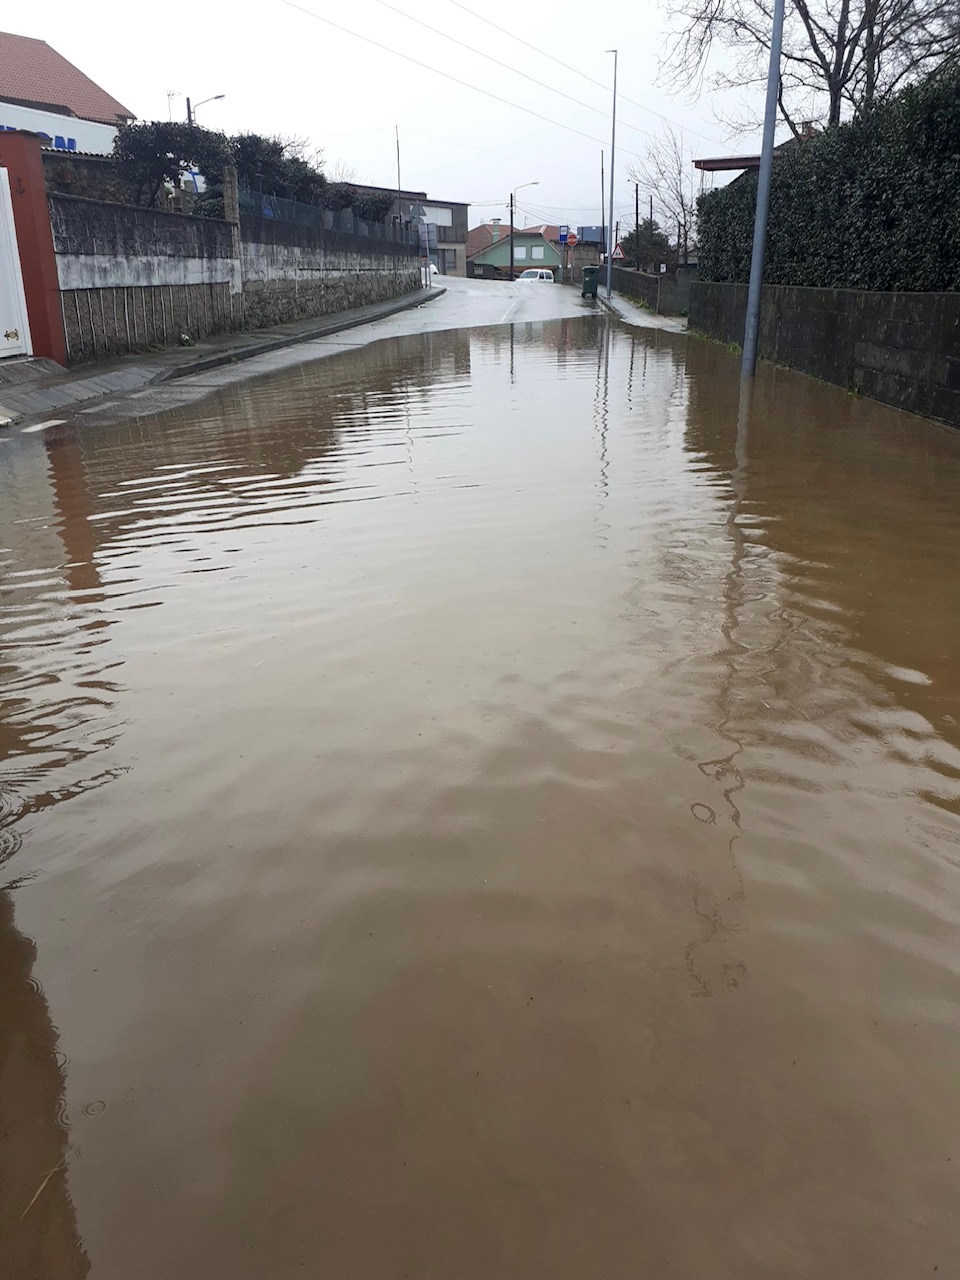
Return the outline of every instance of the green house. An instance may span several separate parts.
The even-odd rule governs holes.
[[[473,229],[468,233],[467,248],[467,276],[481,276],[510,271],[510,228],[494,222]],[[542,226],[523,230],[514,228],[514,269],[517,274],[530,267],[552,269],[557,275],[562,261],[559,249],[544,236]]]

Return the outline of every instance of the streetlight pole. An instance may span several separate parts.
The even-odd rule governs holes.
[[[516,191],[530,186],[539,185],[539,179],[528,183],[521,184],[510,193],[510,253],[509,278],[512,282],[514,278],[514,216]]]
[[[761,158],[758,182],[753,243],[741,372],[742,378],[753,378],[756,370],[763,272],[770,193],[781,58],[782,31],[784,18],[784,0],[774,0],[773,20],[771,38]]]
[[[225,94],[219,94],[208,98],[192,106],[190,97],[186,98],[187,121],[188,125],[193,125],[196,123],[195,114],[197,108],[213,101],[221,100],[225,98]]]
[[[611,134],[610,189],[609,194],[610,226],[610,236],[613,230],[614,191],[615,177],[615,145],[616,123],[617,73],[618,51],[616,49],[606,51],[613,54],[614,59],[612,117]],[[607,281],[606,286],[606,295],[609,300],[612,294],[612,258],[614,246],[608,235]]]
[[[635,181],[635,267],[638,272],[640,271],[640,234],[639,211],[639,183]]]

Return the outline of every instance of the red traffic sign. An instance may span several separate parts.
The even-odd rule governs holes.
[[[625,256],[619,242],[612,253],[612,258],[615,260],[623,260]]]
[[[568,233],[566,243],[568,246],[573,247],[578,243],[578,238],[576,234],[571,232],[572,233]]]

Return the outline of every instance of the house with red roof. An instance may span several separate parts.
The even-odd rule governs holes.
[[[469,230],[467,240],[467,276],[478,277],[508,274],[510,265],[510,227],[502,225],[499,218]],[[558,247],[545,239],[542,227],[526,228],[513,228],[514,268],[516,275],[530,267],[548,268],[557,273],[562,260]]]
[[[59,150],[106,154],[110,152],[117,127],[134,119],[134,113],[43,40],[0,31],[0,131],[23,130],[40,134],[45,147]]]

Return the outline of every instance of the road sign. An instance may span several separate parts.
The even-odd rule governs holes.
[[[613,260],[623,260],[625,256],[619,242],[612,253]]]
[[[569,233],[569,227],[566,225],[562,225],[558,227],[559,236],[558,234],[559,243],[563,244],[568,243]]]
[[[566,244],[570,247],[574,247],[578,242],[578,236],[574,233],[568,233],[566,240]]]

